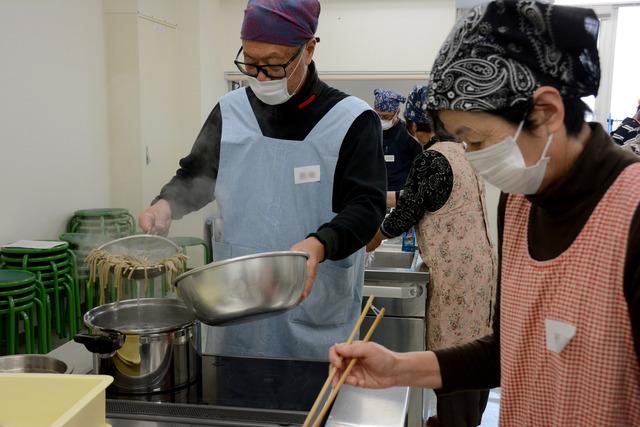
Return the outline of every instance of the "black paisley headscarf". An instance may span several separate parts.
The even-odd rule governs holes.
[[[600,80],[600,69],[597,45],[599,22],[592,9],[558,6],[538,1],[510,0],[497,0],[475,7],[458,21],[441,48],[432,68],[428,105],[428,110],[490,111],[510,107],[529,100],[536,89],[544,85],[556,87],[564,98],[577,98],[597,94]]]

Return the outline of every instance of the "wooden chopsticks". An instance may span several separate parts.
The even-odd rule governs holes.
[[[340,378],[338,384],[333,389],[330,395],[313,425],[313,427],[318,427],[328,411],[340,390],[358,359],[354,358],[349,363],[349,364]],[[377,315],[376,318],[370,328],[363,340],[363,342],[368,342],[384,315],[385,310],[383,307]]]
[[[329,375],[317,397],[302,427],[309,427],[311,421],[321,402],[324,395],[331,384],[337,372],[333,365],[330,369]],[[348,344],[352,343],[360,328],[374,300],[374,296],[370,296],[367,301],[356,324],[353,329],[347,341]]]
[[[338,383],[331,392],[320,413],[314,422],[313,427],[318,427],[325,416],[336,397],[341,387],[346,380],[357,360],[355,358],[350,360],[349,364],[340,378]],[[323,386],[305,420],[303,427],[309,427],[320,404],[323,399],[337,372],[335,368],[331,367],[328,377]],[[360,316],[347,341],[347,344],[351,344],[355,338],[369,310],[372,306],[374,297],[370,295]],[[382,319],[385,310],[384,308],[377,313],[376,318],[367,333],[363,340],[365,342],[369,341],[375,330]]]

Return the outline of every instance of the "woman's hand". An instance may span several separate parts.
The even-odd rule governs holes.
[[[332,366],[338,370],[338,375],[334,376],[333,386],[337,384],[341,375],[348,365],[350,360],[354,358],[358,359],[347,378],[346,383],[353,386],[377,389],[398,386],[404,386],[437,389],[442,388],[442,378],[437,357],[433,351],[420,351],[405,353],[399,353],[393,352],[373,342],[357,342],[352,344],[336,344],[329,350],[329,360]]]
[[[376,234],[372,240],[367,244],[366,249],[367,252],[372,252],[379,247],[382,242],[386,237],[384,236],[380,230],[378,230]]]
[[[397,385],[394,373],[397,363],[396,353],[393,352],[378,344],[371,342],[356,342],[352,344],[337,344],[330,348],[329,358],[331,365],[337,369],[338,373],[334,378],[334,387],[352,358],[357,358],[358,360],[347,378],[346,383],[353,386],[368,388],[379,389],[391,387]]]

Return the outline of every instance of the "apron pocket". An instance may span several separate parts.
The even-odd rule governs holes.
[[[351,316],[351,310],[354,305],[354,286],[356,278],[356,269],[352,267],[351,257],[338,261],[326,261],[321,264],[313,287],[310,295],[302,304],[291,312],[291,321],[303,324],[319,326],[332,326],[344,324]]]

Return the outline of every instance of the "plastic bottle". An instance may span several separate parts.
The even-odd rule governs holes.
[[[417,248],[416,243],[416,236],[415,231],[413,227],[403,233],[402,238],[402,251],[407,252],[415,252]]]

